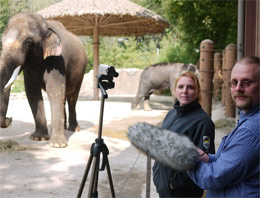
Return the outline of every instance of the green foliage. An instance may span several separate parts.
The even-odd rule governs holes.
[[[0,32],[1,34],[4,30],[8,20],[9,19],[8,0],[0,0]],[[1,42],[0,44],[0,52],[1,50]],[[0,43],[1,41],[1,36],[0,38]]]
[[[142,68],[146,67],[156,61],[153,57],[157,57],[154,53],[156,49],[153,42],[152,44],[152,42],[144,46],[142,44],[138,44],[134,37],[127,37],[126,39],[119,44],[118,42],[118,38],[111,38],[103,39],[103,41],[100,47],[100,55],[101,55],[100,59],[100,63],[103,63],[110,64],[118,68],[129,68],[133,67]],[[154,48],[154,52],[149,51]],[[148,47],[149,45],[149,49],[145,49],[145,47]],[[111,42],[110,44],[108,43]]]
[[[8,14],[8,0],[0,0],[0,6],[1,4],[0,9],[0,31],[2,32],[9,17]]]
[[[181,32],[178,39],[182,41],[185,45],[180,46],[185,48],[183,51],[182,56],[187,58],[191,62],[196,62],[198,59],[198,55],[195,49],[199,49],[200,44],[202,40],[208,39],[212,40],[215,45],[215,49],[223,49],[227,45],[231,43],[236,43],[237,33],[237,0],[229,1],[218,1],[212,0],[192,1],[166,0],[162,1],[162,5],[165,9],[169,20],[173,26],[172,28],[173,32]]]
[[[23,92],[25,91],[24,86],[23,74],[20,74],[17,78],[15,82],[12,86],[11,92],[18,93]]]
[[[146,36],[148,38],[136,37],[100,37],[99,56],[99,64],[105,64],[112,65],[117,68],[144,68],[152,64],[158,63],[159,59],[157,55],[157,46],[156,41],[151,39]],[[87,71],[93,68],[93,47],[92,43],[93,43],[92,37],[81,37],[81,41],[82,40],[88,55],[88,62]]]

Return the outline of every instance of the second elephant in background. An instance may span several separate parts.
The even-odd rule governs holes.
[[[144,98],[144,110],[151,110],[151,108],[149,102],[151,94],[156,90],[163,90],[170,89],[170,91],[173,97],[173,102],[175,99],[173,90],[173,86],[175,81],[177,77],[181,72],[186,70],[189,71],[193,72],[197,75],[199,75],[199,71],[196,65],[192,64],[176,63],[159,63],[161,64],[152,65],[144,69],[142,73],[140,78],[138,91],[134,99],[133,99],[131,108],[133,110],[137,109],[137,107],[142,98]]]

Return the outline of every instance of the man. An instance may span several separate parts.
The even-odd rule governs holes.
[[[259,98],[260,63],[260,58],[251,56],[240,59],[235,65],[231,73],[230,86],[232,97],[237,108],[241,110],[240,118],[236,127],[231,133],[223,138],[216,154],[204,154],[203,151],[199,150],[201,156],[197,169],[189,172],[190,176],[195,183],[202,188],[207,190],[207,197],[260,197],[260,165],[259,161],[260,157],[260,126]]]

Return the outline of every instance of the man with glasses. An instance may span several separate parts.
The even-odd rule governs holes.
[[[206,154],[201,150],[199,150],[201,156],[196,170],[189,171],[189,175],[196,184],[202,188],[207,190],[207,197],[260,197],[260,131],[259,92],[260,88],[259,84],[260,76],[260,61],[259,57],[251,56],[240,59],[235,65],[231,73],[230,86],[232,97],[237,108],[241,110],[237,126],[231,133],[223,138],[216,154]]]

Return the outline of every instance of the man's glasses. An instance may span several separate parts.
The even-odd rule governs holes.
[[[244,88],[248,88],[249,87],[257,81],[244,80],[240,81],[232,80],[229,84],[231,88],[236,88],[239,83],[239,87],[240,86]]]

